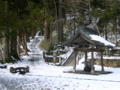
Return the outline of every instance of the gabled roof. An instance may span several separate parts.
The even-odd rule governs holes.
[[[89,44],[93,45],[105,47],[115,47],[115,45],[101,37],[102,36],[99,36],[98,32],[95,30],[85,26],[86,25],[80,25],[78,28],[78,30],[76,34],[68,40],[62,43],[63,46],[76,45],[91,45]]]

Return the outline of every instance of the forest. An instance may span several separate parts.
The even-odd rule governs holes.
[[[27,55],[28,53],[27,42],[29,42],[31,36],[32,39],[38,30],[43,37],[44,35],[44,39],[40,45],[40,47],[44,50],[48,50],[52,49],[53,44],[65,41],[70,34],[73,35],[76,33],[76,28],[79,23],[83,23],[86,25],[94,24],[94,28],[99,32],[99,35],[105,37],[105,39],[117,45],[119,45],[120,42],[118,38],[118,34],[120,33],[120,1],[118,0],[0,0],[0,47],[1,51],[0,52],[1,56],[0,56],[3,63],[10,62],[14,62],[14,60],[10,57],[12,56],[18,60],[20,60],[19,55],[20,57],[20,46],[22,46],[24,50],[24,54]],[[113,36],[114,34],[114,38],[113,40]]]

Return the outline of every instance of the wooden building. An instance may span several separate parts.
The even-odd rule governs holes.
[[[99,35],[97,31],[93,29],[89,28],[84,25],[79,25],[78,30],[75,35],[70,38],[70,39],[62,43],[62,46],[73,46],[75,47],[74,50],[75,53],[74,54],[75,58],[74,56],[74,63],[73,68],[75,72],[76,70],[76,56],[78,51],[81,51],[85,53],[85,67],[89,66],[88,65],[87,58],[88,57],[87,54],[89,52],[91,52],[91,56],[90,67],[90,73],[93,74],[95,73],[94,64],[94,52],[100,52],[101,58],[101,72],[104,72],[103,57],[103,52],[105,47],[111,48],[115,47],[115,45],[106,40],[100,36]]]

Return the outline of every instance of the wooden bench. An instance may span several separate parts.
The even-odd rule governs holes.
[[[7,67],[7,65],[4,65],[0,66],[1,69],[6,69]]]
[[[25,66],[27,67],[18,67],[16,68],[10,67],[10,71],[11,73],[15,73],[19,72],[19,74],[24,74],[28,72],[29,72],[29,66]]]

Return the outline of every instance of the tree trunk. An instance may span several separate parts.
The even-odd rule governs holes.
[[[46,18],[44,25],[45,26],[44,33],[44,38],[45,40],[50,39],[50,24]]]
[[[15,59],[20,60],[20,59],[17,52],[17,31],[12,31],[12,35],[10,40],[11,42],[11,57],[12,55]]]
[[[17,36],[17,51],[19,57],[20,55],[20,38],[18,34]]]
[[[5,29],[4,32],[3,47],[3,63],[5,63],[10,62],[10,58],[9,49],[9,34],[8,36],[9,32],[9,29]]]
[[[56,5],[56,1],[54,0],[55,9],[55,13],[56,25],[56,29],[58,32],[58,10]]]
[[[6,28],[5,29],[3,32],[4,37],[3,40],[3,63],[10,62],[9,48],[9,30],[10,29]],[[7,15],[9,11],[8,8],[9,10],[9,5],[8,7],[9,2],[7,1],[5,1],[5,14]]]
[[[24,33],[21,38],[22,38],[22,45],[24,50],[24,54],[27,55],[29,54],[27,52],[29,51],[27,47],[27,36],[25,35],[27,35],[24,31]]]
[[[117,22],[116,18],[113,22],[113,29],[115,36],[115,43],[117,47]]]
[[[107,30],[105,25],[105,39],[108,40],[107,35]]]
[[[63,0],[59,0],[59,7],[58,11],[59,9],[59,14],[58,27],[58,42],[62,42],[63,40],[63,13],[62,6]]]

